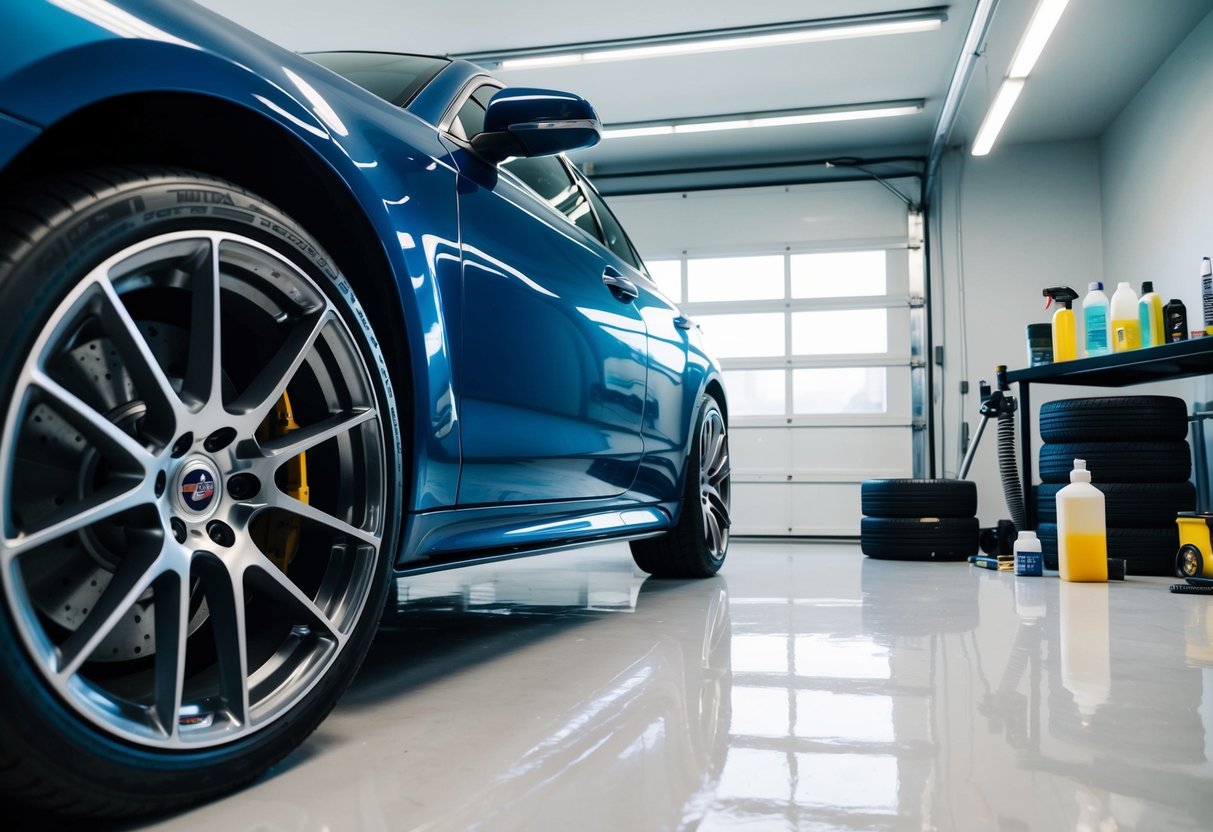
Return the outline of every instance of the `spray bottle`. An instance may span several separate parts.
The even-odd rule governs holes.
[[[1078,295],[1074,290],[1068,287],[1053,287],[1042,290],[1042,295],[1047,297],[1046,311],[1054,300],[1065,305],[1061,308],[1057,309],[1052,319],[1053,362],[1058,362],[1077,359],[1078,355],[1075,317],[1072,306]]]
[[[1159,346],[1166,343],[1165,328],[1162,299],[1153,289],[1152,281],[1143,281],[1142,286],[1142,294],[1138,306],[1142,343],[1143,347]]]

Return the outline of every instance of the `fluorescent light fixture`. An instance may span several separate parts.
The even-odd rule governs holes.
[[[1019,44],[1007,75],[1012,78],[1025,78],[1029,75],[1067,5],[1070,0],[1040,0],[1023,37]]]
[[[892,117],[915,114],[923,110],[922,100],[912,100],[790,111],[714,116],[664,122],[646,122],[618,125],[604,129],[602,135],[604,139],[610,139],[723,131],[728,130],[799,125]]]
[[[533,69],[572,65],[647,59],[710,52],[747,49],[939,30],[947,18],[946,7],[939,6],[915,10],[808,20],[572,44],[460,54],[454,57],[502,70]]]
[[[973,156],[983,156],[989,153],[1024,86],[1024,79],[1007,78],[1003,82],[983,120],[973,144],[971,151]]]
[[[981,124],[971,150],[973,156],[983,156],[989,153],[1023,88],[1025,81],[1031,72],[1070,0],[1039,0],[1027,27],[1018,45],[1007,73]]]

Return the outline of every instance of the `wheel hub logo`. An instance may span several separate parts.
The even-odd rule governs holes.
[[[181,481],[180,490],[180,497],[185,508],[190,511],[198,513],[205,511],[211,503],[216,493],[216,484],[213,474],[202,468],[197,468],[185,474]]]

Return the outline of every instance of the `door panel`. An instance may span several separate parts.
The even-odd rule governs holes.
[[[646,326],[633,302],[618,299],[603,279],[612,260],[555,206],[576,195],[555,193],[545,201],[512,175],[488,166],[462,149],[455,154],[461,171],[459,194],[464,272],[463,347],[457,376],[460,393],[463,462],[458,499],[460,505],[613,497],[629,489],[635,477],[643,450],[641,432],[646,386]]]

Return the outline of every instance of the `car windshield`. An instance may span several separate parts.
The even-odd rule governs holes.
[[[371,52],[317,52],[305,53],[308,58],[330,69],[372,93],[397,106],[405,106],[449,61],[443,58],[415,55]]]

